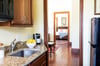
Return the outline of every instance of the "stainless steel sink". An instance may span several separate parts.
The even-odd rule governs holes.
[[[28,49],[24,49],[10,54],[8,55],[13,56],[24,57],[28,57],[37,52],[39,52],[39,50]]]

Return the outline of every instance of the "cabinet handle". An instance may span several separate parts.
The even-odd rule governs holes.
[[[96,44],[93,43],[89,41],[87,42],[94,48],[96,48]]]

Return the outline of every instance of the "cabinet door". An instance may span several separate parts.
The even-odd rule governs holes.
[[[46,66],[46,61],[43,61],[41,65],[42,66]]]
[[[14,20],[10,23],[13,25],[31,25],[32,24],[31,17],[31,0],[14,0]]]
[[[34,61],[27,66],[46,66],[47,61],[46,58],[46,53],[45,53],[39,57]]]

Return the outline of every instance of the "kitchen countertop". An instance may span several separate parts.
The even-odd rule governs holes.
[[[8,56],[8,55],[3,58],[0,59],[0,66],[25,66],[36,59],[37,58],[45,52],[47,51],[47,48],[43,45],[45,44],[40,44],[42,45],[37,45],[35,48],[36,49],[40,50],[38,51],[40,52],[37,52],[28,57],[22,57],[12,56]],[[19,49],[15,51],[14,52],[22,50],[23,49]],[[34,48],[33,48],[33,49],[34,49]]]

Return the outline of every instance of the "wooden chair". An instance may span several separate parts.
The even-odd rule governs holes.
[[[48,34],[48,46],[50,50],[50,57],[52,52],[53,54],[53,50],[55,50],[55,42],[54,41],[50,41],[50,34]]]

